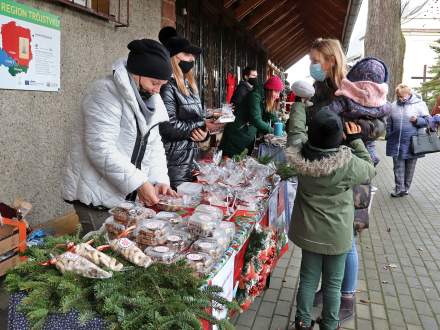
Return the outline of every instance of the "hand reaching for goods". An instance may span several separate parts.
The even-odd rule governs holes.
[[[152,206],[157,204],[159,201],[159,199],[157,195],[155,187],[150,183],[146,181],[143,185],[138,188],[137,193],[138,191],[138,196],[140,201],[148,206]]]
[[[175,197],[177,196],[176,190],[175,192],[169,185],[161,183],[155,185],[156,194],[167,195]]]

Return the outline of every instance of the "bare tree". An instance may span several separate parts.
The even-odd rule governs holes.
[[[401,5],[401,24],[407,23],[416,17],[417,17],[417,14],[421,12],[428,3],[431,0],[425,0],[414,7],[410,7],[410,0],[405,0]]]
[[[368,19],[364,45],[365,49],[365,55],[379,58],[387,64],[389,71],[389,84],[390,88],[389,99],[391,100],[395,98],[394,88],[401,82],[403,73],[403,63],[405,51],[405,40],[401,28],[401,0],[369,0],[368,5]]]

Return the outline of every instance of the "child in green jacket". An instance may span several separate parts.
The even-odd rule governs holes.
[[[299,102],[294,104],[289,133],[295,136],[296,145],[289,147],[286,152],[287,158],[298,174],[298,189],[293,209],[289,237],[294,243],[302,249],[302,258],[300,274],[300,282],[297,297],[297,310],[295,320],[295,329],[304,330],[313,328],[311,314],[315,294],[322,272],[323,308],[320,330],[336,330],[339,324],[340,291],[344,272],[346,254],[352,246],[354,209],[352,188],[356,185],[371,180],[376,173],[370,157],[360,137],[361,128],[353,123],[345,123],[346,131],[345,135],[340,116],[324,108],[314,115],[307,132],[306,127],[306,116],[304,103]],[[340,145],[344,138],[348,146]]]

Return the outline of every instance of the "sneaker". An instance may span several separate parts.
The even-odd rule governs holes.
[[[391,192],[391,197],[396,198],[404,196],[404,192]]]
[[[405,196],[409,195],[409,191],[407,189],[405,192],[404,190],[401,194],[404,196]]]

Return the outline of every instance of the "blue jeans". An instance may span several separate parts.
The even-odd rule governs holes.
[[[345,267],[345,271],[343,280],[341,288],[341,294],[354,294],[357,286],[358,270],[359,263],[358,258],[358,253],[357,253],[355,237],[353,237],[352,244],[352,248],[346,255]]]

